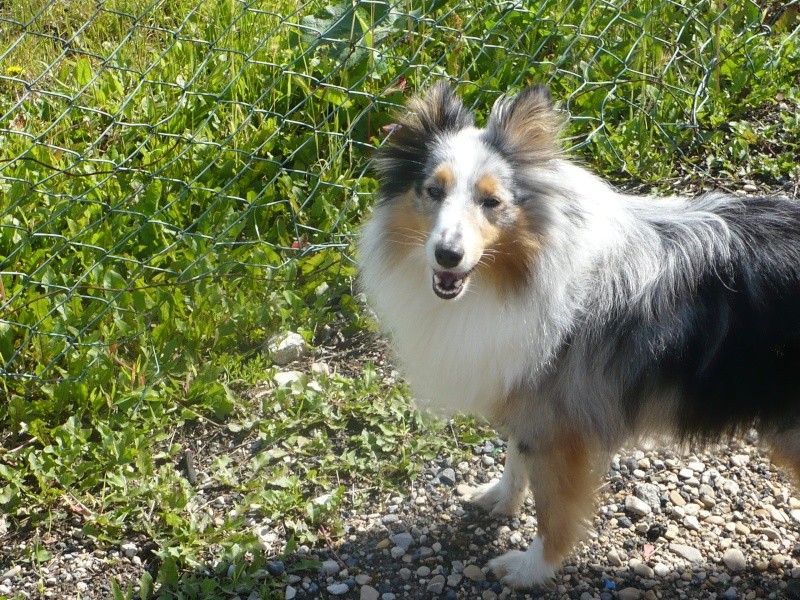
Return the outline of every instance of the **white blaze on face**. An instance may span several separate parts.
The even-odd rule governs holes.
[[[486,247],[481,232],[484,216],[477,187],[481,178],[490,175],[499,180],[510,178],[510,167],[479,139],[480,131],[470,127],[443,139],[434,153],[434,161],[449,171],[450,181],[437,213],[434,224],[426,244],[426,253],[430,264],[434,271],[446,270],[438,262],[435,255],[437,246],[459,248],[464,255],[460,263],[450,270],[457,274],[467,274],[477,265]]]

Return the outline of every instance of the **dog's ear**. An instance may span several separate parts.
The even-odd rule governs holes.
[[[424,96],[414,98],[410,101],[408,106],[412,114],[409,119],[408,125],[421,127],[426,133],[435,134],[456,131],[474,125],[474,115],[464,107],[460,98],[455,95],[451,86],[446,81],[441,80],[428,90]]]
[[[558,135],[563,123],[559,115],[555,110],[551,96],[547,88],[542,85],[535,85],[527,88],[515,96],[499,98],[494,105],[487,126],[491,136],[497,138],[497,145],[525,162],[550,158],[556,154],[558,147]]]

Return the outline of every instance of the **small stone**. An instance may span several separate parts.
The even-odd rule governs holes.
[[[642,591],[636,588],[630,587],[620,589],[617,596],[621,600],[639,600],[642,595]]]
[[[696,516],[690,515],[684,518],[683,523],[686,528],[693,531],[700,531],[700,525],[699,521]]]
[[[649,566],[645,563],[640,563],[635,566],[633,570],[636,575],[645,579],[652,579],[654,576],[654,569]]]
[[[679,471],[678,475],[680,479],[688,480],[694,477],[694,471],[691,469],[687,468],[683,468]]]
[[[728,600],[736,600],[738,597],[738,592],[736,588],[732,586],[731,585],[724,593],[725,598]]]
[[[784,566],[790,559],[787,555],[777,554],[772,556],[770,562],[770,566],[774,569],[782,569]]]
[[[296,588],[290,585],[286,587],[286,588],[284,596],[285,600],[294,600],[297,594],[297,592]]]
[[[323,362],[315,362],[311,364],[311,372],[315,374],[319,375],[330,376],[330,369],[327,363]]]
[[[648,503],[634,496],[630,495],[625,498],[625,511],[635,516],[641,517],[651,513],[652,509]]]
[[[442,575],[435,575],[428,583],[426,587],[427,591],[433,594],[440,594],[444,590],[445,584],[445,577]]]
[[[460,584],[463,578],[462,574],[454,573],[447,576],[447,586],[455,588]]]
[[[423,578],[429,576],[432,570],[428,567],[423,565],[418,568],[416,572],[416,576]]]
[[[395,546],[401,547],[405,552],[409,549],[414,542],[413,538],[410,533],[405,532],[400,533],[389,536],[391,541]]]
[[[463,484],[456,485],[456,494],[463,497],[467,497],[471,495],[473,491],[473,488],[467,485]]]
[[[485,456],[482,456],[481,461],[484,466],[493,466],[495,463],[495,459],[491,456],[487,455],[483,455]]]
[[[660,495],[660,490],[657,485],[648,483],[644,483],[640,484],[637,484],[634,489],[634,495],[648,504],[654,513],[659,513],[661,508]]]
[[[412,573],[410,569],[406,567],[402,567],[404,568],[399,569],[398,574],[402,580],[407,581],[411,578]]]
[[[745,569],[746,565],[746,561],[743,553],[739,549],[731,548],[725,552],[722,559],[729,571],[736,573]]]
[[[742,467],[748,464],[750,459],[748,455],[741,454],[737,454],[730,457],[730,462],[732,466],[737,467]]]
[[[295,382],[299,380],[303,377],[303,373],[295,370],[289,371],[284,371],[276,373],[273,377],[273,380],[278,387],[282,387],[290,385]]]
[[[135,543],[131,542],[126,542],[120,545],[120,549],[124,556],[130,558],[138,554],[138,548]],[[5,575],[2,577],[5,578]]]
[[[464,576],[472,580],[472,581],[481,582],[485,580],[485,575],[481,569],[481,568],[474,564],[471,564],[464,568],[463,573]]]
[[[483,591],[482,596],[481,595],[482,600],[497,600],[498,596],[497,597],[497,593],[490,589]]]
[[[347,584],[343,583],[330,584],[332,585],[327,586],[327,590],[331,595],[338,596],[342,595],[348,592],[350,588]]]
[[[394,546],[390,551],[392,558],[396,559],[401,557],[406,553],[405,549],[399,546]]]
[[[340,572],[341,568],[338,562],[331,559],[323,561],[320,570],[323,575],[330,576],[336,575]]]
[[[612,566],[619,567],[623,565],[623,563],[616,550],[611,550],[607,556],[608,563]]]
[[[696,473],[701,473],[705,471],[705,464],[699,461],[693,461],[688,463],[687,467]]]
[[[758,191],[758,189],[756,185],[748,183],[749,184],[745,184],[742,188],[745,192],[750,193],[754,193]]]
[[[740,486],[734,480],[727,479],[722,485],[723,491],[730,495],[737,495],[740,490]]]
[[[276,336],[269,340],[268,345],[268,351],[273,362],[277,365],[284,366],[303,357],[306,353],[306,343],[302,336],[294,332],[290,332],[282,336]]]
[[[360,592],[360,600],[377,600],[380,596],[379,591],[375,588],[369,585],[362,585]]]
[[[448,486],[453,486],[456,482],[456,477],[454,469],[450,468],[445,468],[438,473],[437,478],[439,481],[441,483]]]
[[[670,551],[691,562],[700,562],[703,558],[701,552],[692,547],[680,544],[671,543],[669,546]]]
[[[679,492],[676,490],[671,490],[669,493],[669,498],[673,505],[681,507],[685,506],[686,502]]]
[[[667,576],[671,572],[668,566],[662,563],[657,563],[653,568],[654,574],[662,578]]]

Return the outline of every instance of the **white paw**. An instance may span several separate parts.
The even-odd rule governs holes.
[[[558,565],[547,563],[543,557],[543,546],[541,537],[536,536],[528,549],[524,552],[516,550],[511,551],[489,562],[489,567],[500,579],[503,584],[513,588],[525,588],[544,587],[550,589],[554,587],[554,579]]]
[[[473,488],[471,492],[465,496],[468,501],[477,505],[493,515],[512,515],[516,513],[523,503],[525,499],[526,490],[513,490],[501,480],[486,484]]]

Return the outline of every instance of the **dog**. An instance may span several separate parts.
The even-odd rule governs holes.
[[[666,436],[682,444],[706,444],[757,427],[775,461],[800,474],[800,207],[789,199],[708,194],[695,199],[642,197],[620,193],[590,171],[564,158],[557,142],[563,123],[545,86],[533,86],[495,102],[484,128],[476,128],[473,115],[445,82],[414,99],[373,160],[379,181],[378,202],[362,229],[357,249],[361,284],[396,353],[416,399],[445,413],[473,413],[483,416],[509,438],[505,468],[500,481],[475,489],[470,499],[495,515],[513,514],[533,491],[538,532],[526,551],[511,551],[488,564],[505,584],[521,589],[548,584],[592,517],[595,495],[612,456],[625,441]]]

